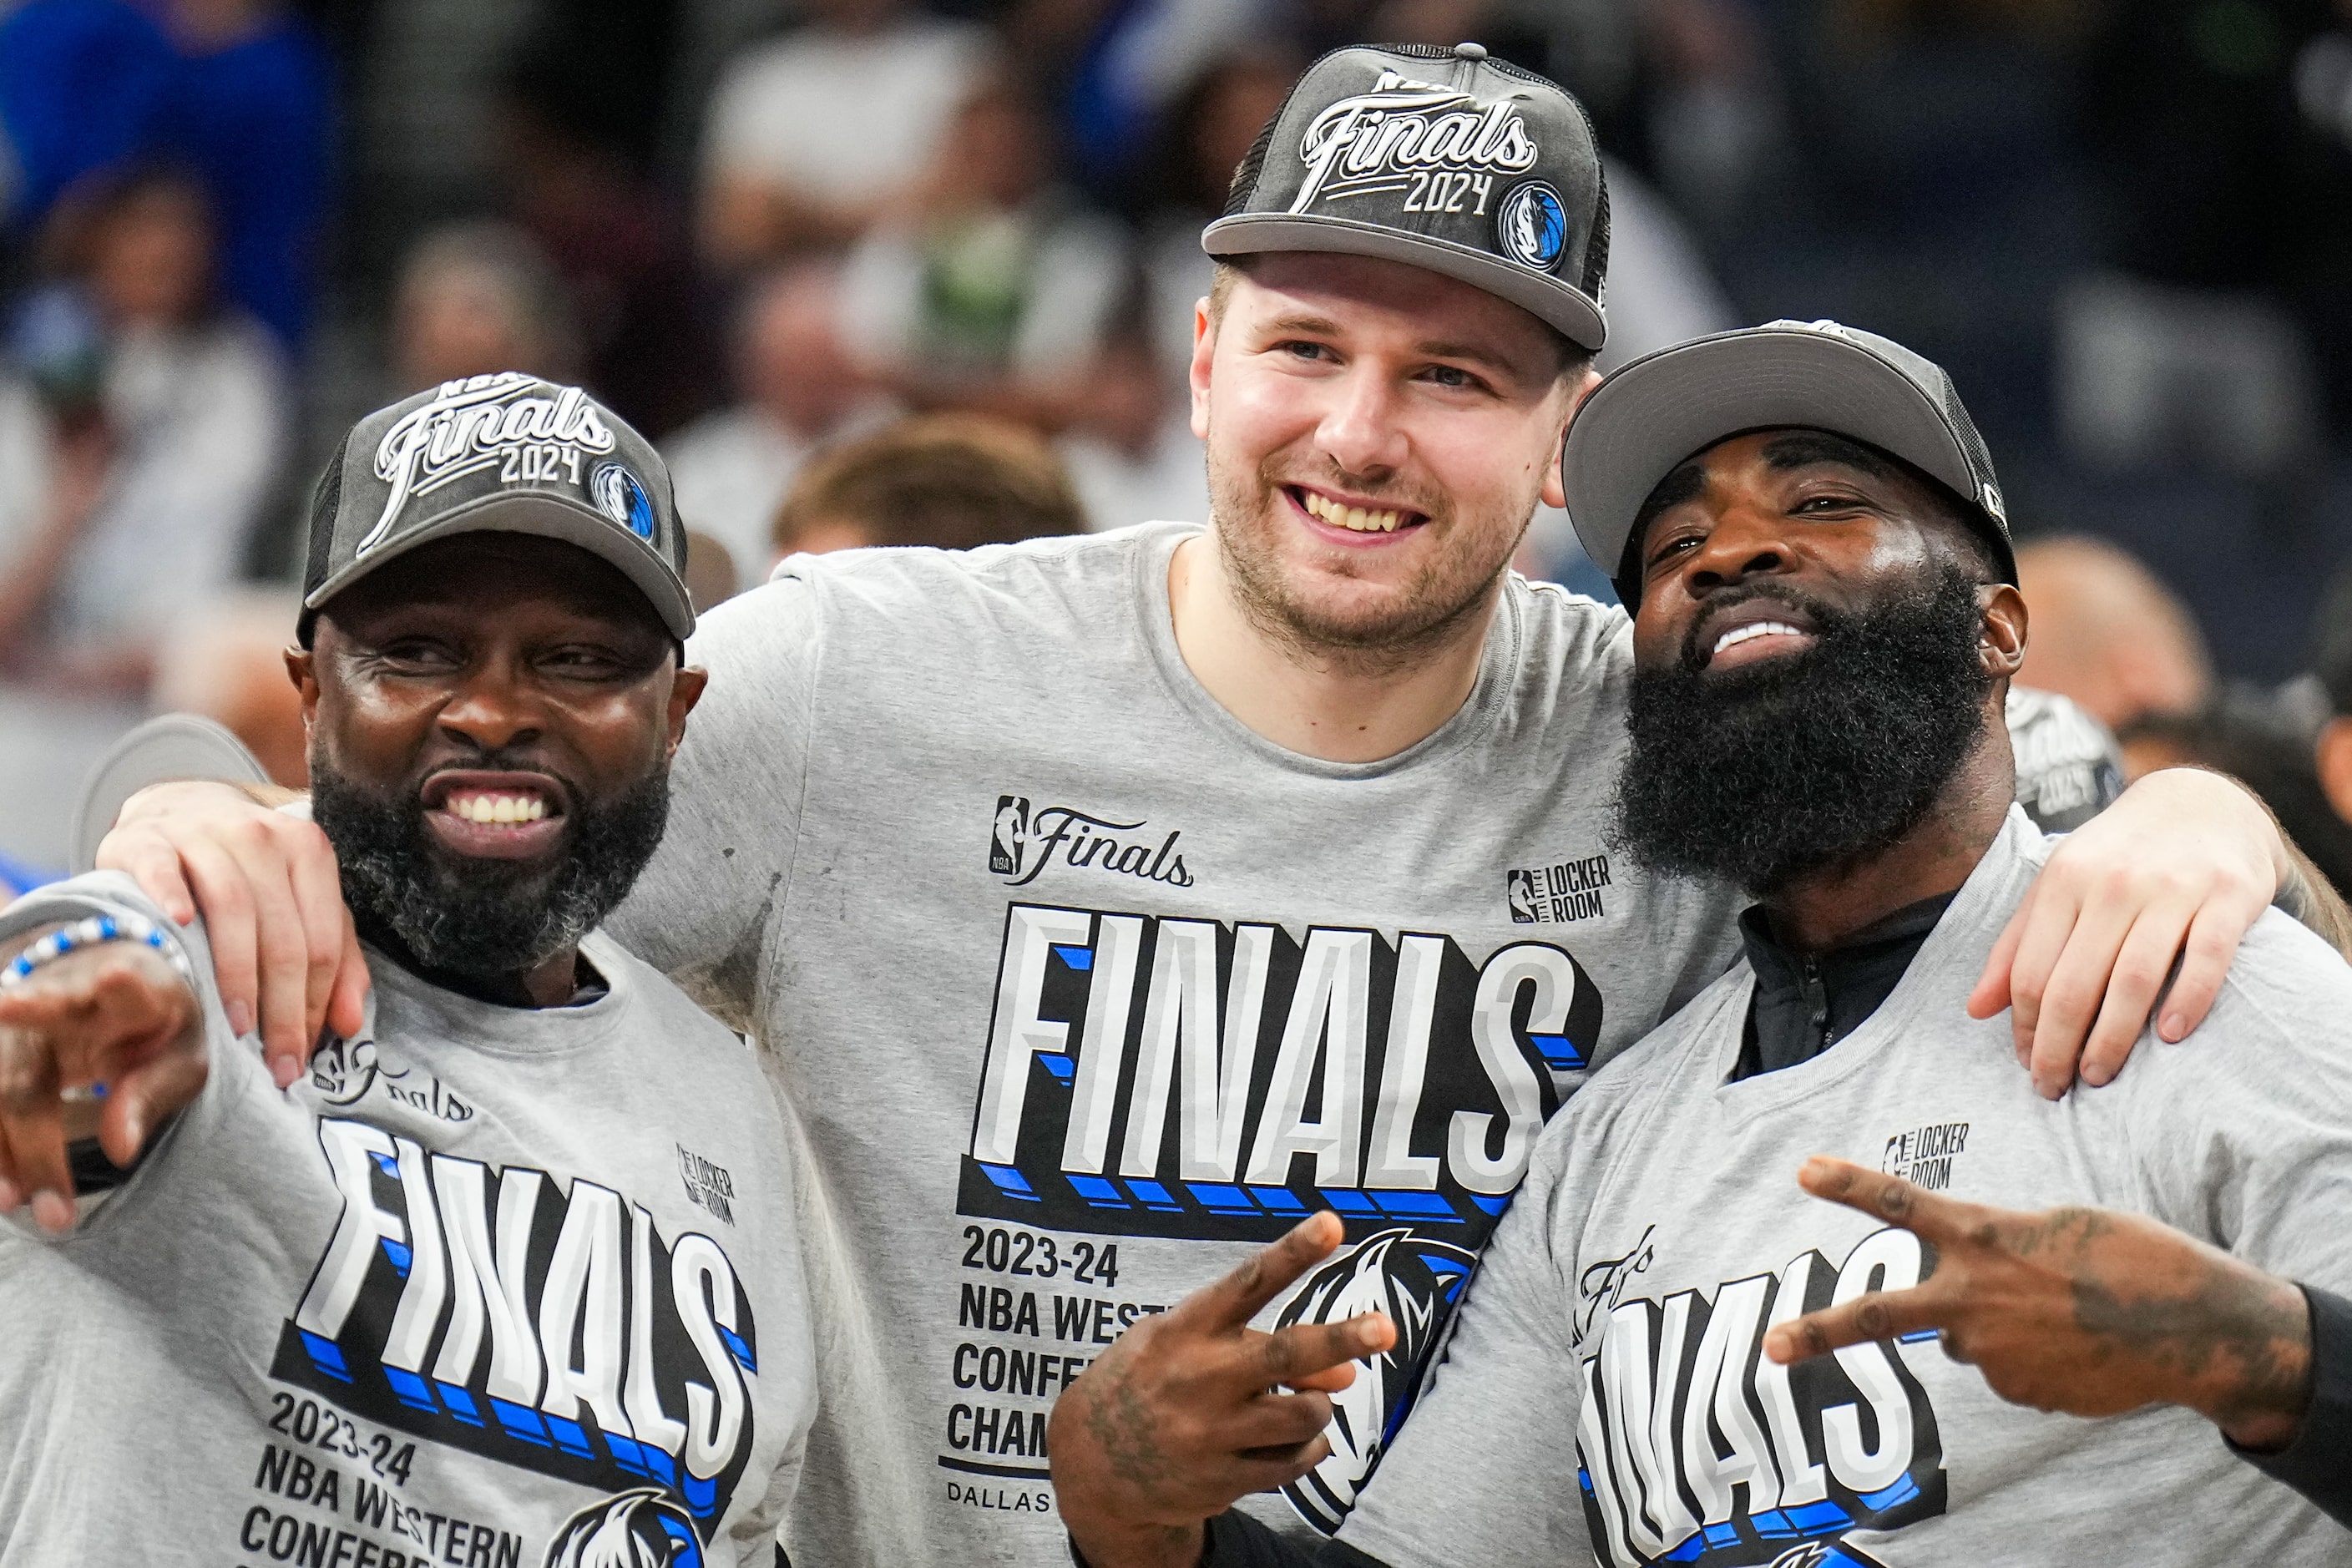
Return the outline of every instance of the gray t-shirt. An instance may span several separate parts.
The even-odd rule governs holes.
[[[803,1136],[822,1405],[787,1542],[796,1563],[1066,1563],[1043,1442],[1052,1399],[1127,1325],[1216,1277],[1319,1206],[1347,1218],[1349,1247],[1267,1315],[1328,1318],[1384,1304],[1405,1328],[1402,1345],[1342,1398],[1333,1459],[1287,1496],[1254,1500],[1269,1518],[1337,1524],[1553,1109],[1595,1062],[1636,1039],[1730,963],[1737,900],[1726,891],[1649,881],[1605,842],[1610,798],[1623,756],[1630,634],[1624,615],[1554,587],[1508,581],[1471,698],[1434,735],[1383,763],[1336,764],[1288,752],[1252,732],[1200,688],[1174,645],[1166,582],[1180,524],[955,553],[879,550],[788,562],[776,581],[711,611],[689,651],[712,675],[677,759],[668,837],[613,931],[759,1040]]]
[[[512,1568],[634,1562],[770,1566],[775,1530],[798,1478],[815,1385],[783,1125],[751,1054],[656,973],[599,936],[582,948],[610,989],[579,1006],[538,1010],[493,1006],[430,986],[377,955],[372,1037],[325,1047],[309,1077],[282,1095],[226,1026],[199,932],[182,933],[203,990],[212,1068],[205,1087],[128,1179],[62,1240],[0,1221],[0,1565],[284,1563]],[[0,935],[91,912],[160,914],[119,874],[100,873],[31,895],[0,918]]]
[[[2317,938],[2273,910],[2254,926],[2207,1022],[2183,1044],[2144,1034],[2116,1082],[2045,1102],[2016,1068],[2007,1019],[1968,1020],[1960,1004],[2047,847],[2019,808],[1889,998],[1865,1025],[1811,1062],[1731,1083],[1751,977],[1743,964],[1589,1084],[1541,1140],[1527,1185],[1490,1244],[1449,1348],[1341,1539],[1394,1567],[1670,1563],[1716,1568],[1788,1562],[1830,1568],[1972,1563],[2320,1564],[2352,1556],[2342,1531],[2297,1496],[2231,1455],[2208,1423],[2175,1406],[2090,1422],[2004,1404],[1976,1369],[1948,1360],[1931,1332],[1782,1369],[1759,1354],[1764,1330],[1800,1312],[1916,1283],[1926,1266],[1916,1237],[1801,1193],[1794,1173],[1811,1153],[1836,1154],[1959,1198],[2020,1210],[2083,1204],[2148,1215],[2275,1272],[2340,1292],[2352,1285],[2352,1060],[2340,1034],[2352,1007],[2352,971]]]

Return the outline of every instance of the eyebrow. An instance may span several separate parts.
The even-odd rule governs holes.
[[[1655,485],[1636,512],[1626,547],[1629,556],[1642,549],[1649,528],[1663,512],[1697,499],[1705,491],[1706,480],[1704,467],[1698,459],[1693,458],[1677,466]]]
[[[1489,367],[1515,378],[1527,379],[1524,368],[1507,356],[1488,347],[1468,342],[1440,341],[1423,341],[1415,345],[1415,352],[1428,358],[1462,360]]]
[[[1515,378],[1527,379],[1526,370],[1509,358],[1487,346],[1458,341],[1424,340],[1414,344],[1414,353],[1427,358],[1461,360],[1486,366]],[[1329,318],[1303,312],[1276,318],[1264,324],[1260,330],[1273,338],[1292,334],[1337,338],[1344,334],[1340,324]]]
[[[1260,331],[1272,335],[1294,333],[1325,336],[1339,336],[1341,330],[1337,322],[1328,318],[1303,313],[1281,316],[1264,324]]]
[[[1863,444],[1826,431],[1794,431],[1772,437],[1765,444],[1761,455],[1769,468],[1784,471],[1826,463],[1847,467],[1880,479],[1891,479],[1899,477],[1891,464]]]

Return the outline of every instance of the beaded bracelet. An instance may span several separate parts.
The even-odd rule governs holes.
[[[29,945],[0,973],[0,989],[19,984],[38,969],[80,948],[120,940],[142,942],[161,953],[184,980],[194,981],[187,960],[154,922],[132,912],[121,915],[95,915],[58,929]]]

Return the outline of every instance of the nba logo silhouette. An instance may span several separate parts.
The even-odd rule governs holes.
[[[1507,900],[1513,921],[1517,923],[1533,923],[1537,921],[1535,896],[1531,884],[1531,872],[1515,868],[1507,871]]]
[[[989,863],[992,872],[1003,876],[1017,876],[1022,868],[1031,805],[1027,797],[1002,795],[995,811]]]

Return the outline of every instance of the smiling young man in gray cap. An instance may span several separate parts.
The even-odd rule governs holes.
[[[1193,418],[1207,445],[1213,518],[957,554],[891,550],[801,559],[708,616],[691,651],[714,679],[681,752],[671,833],[614,929],[759,1042],[807,1139],[824,1398],[790,1541],[797,1563],[1054,1563],[1064,1551],[1044,1448],[1053,1399],[1126,1329],[1327,1203],[1347,1214],[1351,1248],[1270,1316],[1335,1318],[1382,1302],[1409,1331],[1357,1395],[1368,1409],[1325,1463],[1258,1507],[1300,1529],[1342,1519],[1549,1115],[1596,1063],[1632,1042],[1733,960],[1738,898],[1719,882],[1648,876],[1606,842],[1631,665],[1622,615],[1507,570],[1538,500],[1559,500],[1559,445],[1601,335],[1607,201],[1583,111],[1552,83],[1462,48],[1343,48],[1311,66],[1243,167],[1204,246],[1228,265],[1196,319]],[[1986,1010],[2016,993],[2049,1089],[2068,1081],[2118,955],[2127,961],[2088,1060],[2109,1072],[2202,906],[2168,1033],[2189,1026],[2280,877],[2277,837],[2249,796],[2208,775],[2143,784],[2062,853],[2021,943],[1990,965]],[[331,999],[334,882],[299,827],[222,790],[191,785],[136,801],[107,853],[180,908],[227,890],[253,911],[224,981],[289,1053]]]
[[[2342,1292],[2352,1272],[2352,1063],[2333,1039],[2352,1001],[2352,967],[2282,913],[2256,924],[2194,1047],[2147,1037],[2115,1086],[2053,1103],[2032,1094],[2000,1025],[1967,1016],[1964,1000],[2051,847],[2016,803],[2003,698],[2025,649],[2026,620],[1990,460],[1943,373],[1895,343],[1831,323],[1782,323],[1698,340],[1631,364],[1592,395],[1570,428],[1564,462],[1580,535],[1635,606],[1635,664],[1615,843],[1653,872],[1718,878],[1759,898],[1739,921],[1744,959],[1656,1032],[1594,1075],[1542,1136],[1419,1400],[1323,1564],[1429,1568],[1450,1564],[1855,1568],[1960,1563],[2320,1563],[2343,1558],[2340,1527],[2226,1450],[2198,1416],[2250,1443],[2284,1447],[2312,1404],[2310,1310],[2282,1273]],[[1219,1504],[1316,1461],[1331,1409],[1351,1415],[1346,1362],[1394,1342],[1392,1318],[1252,1334],[1248,1317],[1334,1244],[1328,1214],[1107,1352],[1056,1409],[1054,1460],[1066,1518],[1092,1568],[1305,1563],[1306,1556]],[[2035,1334],[2082,1370],[2071,1394],[2105,1421],[2074,1424],[2010,1405],[1927,1331],[1850,1310],[1858,1298],[1914,1287],[1937,1265],[1923,1237],[1973,1254],[1993,1250],[1952,1204],[1908,1226],[1899,1203],[1815,1204],[1789,1177],[1824,1149],[1849,1163],[1808,1173],[1815,1190],[1847,1193],[1856,1161],[1981,1205],[2102,1205],[2179,1226],[2204,1246],[2118,1215],[2144,1271],[2111,1267],[2000,1343],[2003,1383]],[[1997,1216],[2056,1252],[2083,1215]],[[1973,1326],[1989,1350],[2020,1301],[2015,1275]],[[1769,1331],[1832,1306],[1829,1322],[1765,1355]],[[2037,1367],[2039,1394],[2068,1383]],[[1787,1365],[1793,1348],[1836,1354]]]
[[[666,978],[596,932],[662,837],[670,761],[704,679],[677,661],[695,620],[680,576],[685,543],[661,462],[636,434],[577,390],[508,374],[450,384],[359,422],[315,499],[310,604],[288,663],[303,693],[316,814],[378,978],[371,1007],[283,1094],[228,1022],[198,926],[183,931],[120,872],[44,888],[1,914],[0,1210],[30,1209],[1,1223],[0,1560],[28,1563],[256,1562],[537,1566],[771,1564],[814,1399],[788,1135],[755,1059]],[[94,1086],[102,1148],[131,1173],[77,1212],[66,1196],[66,1134],[88,1131]]]

